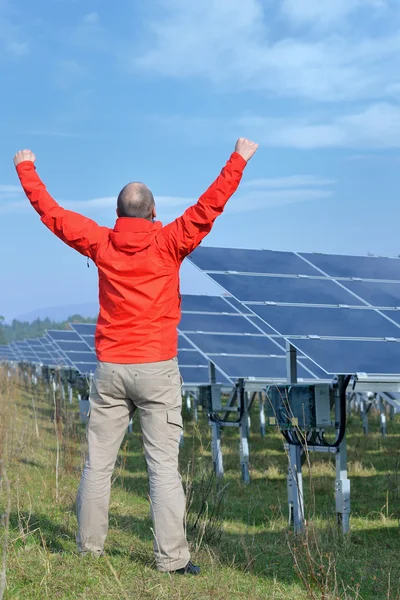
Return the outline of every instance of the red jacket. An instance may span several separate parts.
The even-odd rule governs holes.
[[[222,212],[226,203],[239,185],[246,162],[238,153],[233,153],[218,178],[193,206],[187,209],[181,217],[164,227],[161,222],[152,222],[138,218],[118,218],[113,229],[100,226],[92,220],[74,212],[62,209],[51,196],[37,174],[33,163],[25,160],[16,167],[24,191],[43,222],[57,237],[82,254],[92,259],[98,268],[100,309],[96,331],[96,353],[100,361],[115,363],[134,363],[155,362],[171,359],[177,355],[177,329],[181,316],[180,309],[179,270],[183,259],[195,249],[210,231],[215,220]]]

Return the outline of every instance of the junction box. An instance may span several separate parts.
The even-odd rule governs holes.
[[[292,384],[273,386],[269,386],[266,391],[267,395],[266,408],[268,417],[267,421],[269,425],[277,425],[281,429],[288,429],[292,427],[297,427],[301,429],[326,428],[332,425],[331,418],[331,392],[329,383],[318,383],[316,384]]]
[[[203,407],[207,411],[212,413],[222,411],[222,386],[219,384],[210,384],[208,385],[201,385],[199,388],[199,402]]]

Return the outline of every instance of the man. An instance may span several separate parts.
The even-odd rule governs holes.
[[[178,467],[179,440],[182,427],[181,404],[181,380],[177,362],[177,329],[180,319],[179,269],[185,257],[193,251],[210,231],[214,222],[239,184],[247,162],[256,152],[258,145],[242,138],[237,141],[235,150],[219,176],[193,207],[187,209],[183,215],[165,227],[156,220],[156,208],[152,193],[144,184],[136,182],[124,186],[117,199],[117,220],[113,229],[106,228],[83,216],[61,208],[49,194],[36,172],[34,153],[24,149],[15,155],[14,162],[24,191],[43,222],[57,237],[85,256],[92,259],[98,268],[100,309],[96,331],[96,351],[98,363],[90,395],[90,416],[88,430],[88,454],[77,496],[78,535],[77,543],[80,553],[102,554],[108,528],[108,513],[111,479],[118,452],[131,417],[138,409],[149,476],[151,511],[154,527],[154,550],[158,570],[197,575],[201,570],[191,562],[184,528],[185,498]]]

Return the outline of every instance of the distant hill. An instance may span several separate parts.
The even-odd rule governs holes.
[[[98,313],[99,308],[97,303],[81,303],[83,304],[70,305],[58,307],[52,307],[42,308],[17,316],[16,320],[24,322],[32,322],[38,319],[43,320],[47,318],[53,321],[59,322],[64,321],[73,315],[80,315],[87,318],[96,318]]]

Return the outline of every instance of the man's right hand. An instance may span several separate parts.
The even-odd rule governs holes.
[[[15,155],[13,159],[15,167],[16,166],[20,163],[26,161],[30,161],[34,163],[36,160],[34,153],[30,150],[24,149],[26,150],[21,150],[15,154]]]
[[[241,155],[244,160],[249,161],[258,149],[259,145],[244,138],[239,138],[237,142],[236,141],[235,152]]]

